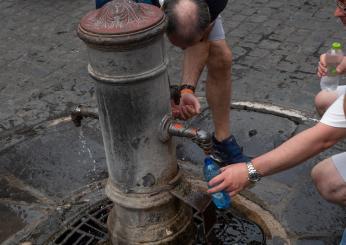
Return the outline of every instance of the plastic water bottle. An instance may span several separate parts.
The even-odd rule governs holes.
[[[336,71],[336,67],[341,63],[344,56],[343,55],[342,47],[340,43],[336,42],[335,41],[332,45],[331,49],[326,53],[327,74],[327,75],[322,77],[320,83],[321,89],[324,90],[328,91],[332,91],[336,90],[338,86],[340,81],[340,77],[337,73]]]
[[[219,166],[215,163],[213,159],[209,157],[207,157],[204,161],[204,170],[203,168],[204,176],[205,180],[208,182],[214,177],[220,174],[220,170]],[[230,207],[231,200],[229,194],[224,191],[219,191],[221,192],[213,193],[212,195],[212,199],[215,205],[218,209],[225,209]]]

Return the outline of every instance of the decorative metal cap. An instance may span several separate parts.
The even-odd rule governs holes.
[[[158,30],[154,31],[154,35],[157,31],[162,32],[165,27],[165,17],[163,11],[157,7],[149,4],[137,3],[131,0],[113,0],[104,5],[102,8],[92,11],[83,17],[79,25],[78,34],[81,39],[89,43],[108,45],[106,44],[118,44],[124,42],[131,43],[131,41],[137,41],[143,37],[142,33],[153,28],[158,26]],[[131,37],[138,35],[142,37]]]

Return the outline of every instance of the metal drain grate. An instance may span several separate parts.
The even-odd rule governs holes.
[[[203,245],[208,244],[219,245],[238,244],[265,245],[265,237],[260,227],[251,221],[233,215],[231,211],[222,211],[216,210],[216,221],[206,238],[201,225],[201,218],[195,215],[194,216],[194,221],[197,233],[195,234],[196,240],[195,245]],[[72,220],[71,225],[66,228],[57,235],[50,244],[57,245],[95,245],[108,244],[108,238],[106,222],[109,214],[114,204],[109,199],[104,199],[79,215],[75,220]]]
[[[110,211],[113,205],[111,201],[107,200],[103,200],[103,201],[90,209],[82,216],[77,220],[68,228],[54,240],[53,244],[60,245],[90,245],[99,244],[107,241],[108,239],[106,222]]]

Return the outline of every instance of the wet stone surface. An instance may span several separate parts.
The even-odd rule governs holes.
[[[107,177],[103,144],[99,132],[86,128],[75,128],[73,124],[69,123],[48,129],[44,135],[38,135],[26,140],[22,143],[8,149],[0,155],[0,161],[2,164],[2,168],[18,178],[22,181],[44,193],[51,198],[55,200],[68,197],[73,191],[90,183],[103,179]]]
[[[0,179],[0,187],[1,185],[0,194],[0,199],[9,199],[13,201],[21,201],[26,200],[24,201],[30,203],[35,202],[39,201],[33,196],[29,193],[24,190],[22,190],[19,188],[15,186],[11,185],[10,180],[6,178],[4,177],[6,176],[1,176]]]
[[[295,131],[297,127],[295,123],[287,119],[250,111],[232,110],[232,116],[233,134],[236,138],[238,144],[242,146],[246,155],[253,157],[266,152],[281,144],[285,140],[291,136]],[[204,155],[201,149],[196,145],[191,143],[191,141],[187,139],[177,138],[177,153],[179,158],[183,160],[191,161],[196,164],[202,164],[204,160]],[[210,111],[206,109],[199,115],[188,123],[194,127],[198,127],[211,133],[214,131]]]
[[[20,217],[17,217],[17,214],[9,207],[5,205],[0,203],[0,215],[2,219],[7,221],[5,226],[4,224],[0,226],[0,243],[6,240],[6,238],[7,238],[12,235],[16,232],[25,227],[26,224],[23,221]]]

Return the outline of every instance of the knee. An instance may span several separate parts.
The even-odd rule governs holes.
[[[337,97],[337,95],[332,92],[320,91],[315,97],[315,105],[317,112],[321,117],[328,108],[335,100]]]
[[[209,70],[222,71],[229,71],[231,70],[232,60],[232,53],[228,46],[224,46],[217,52],[211,53],[211,56],[209,57],[208,68]]]
[[[330,176],[326,175],[325,172],[326,172],[324,168],[319,164],[313,168],[311,172],[311,176],[317,190],[322,197],[329,202],[330,202],[344,206],[346,206],[346,190],[345,186],[343,186],[339,185],[332,181],[330,181]]]

